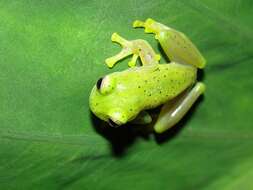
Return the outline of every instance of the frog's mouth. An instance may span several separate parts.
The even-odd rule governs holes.
[[[109,116],[107,122],[108,122],[110,126],[115,127],[121,126],[122,125],[126,123],[127,123],[128,120],[127,119],[126,115],[120,111],[114,111],[113,113],[109,114]]]
[[[121,125],[115,122],[111,119],[109,117],[108,123],[111,127],[115,127],[116,128],[120,126]]]

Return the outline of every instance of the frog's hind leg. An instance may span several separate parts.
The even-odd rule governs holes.
[[[117,54],[111,57],[106,59],[105,61],[108,67],[111,68],[120,60],[121,60],[126,57],[133,54],[132,60],[128,62],[129,67],[133,67],[137,64],[136,63],[139,56],[143,65],[144,65],[152,63],[157,63],[160,59],[160,57],[157,53],[156,55],[154,51],[152,48],[149,44],[149,43],[144,40],[139,40],[141,39],[129,41],[125,39],[116,33],[113,33],[111,40],[121,45],[122,46],[122,50]]]
[[[145,32],[148,33],[154,33],[156,39],[160,42],[161,46],[165,53],[172,62],[176,62],[180,63],[189,64],[194,66],[198,68],[204,68],[206,63],[205,59],[204,58],[196,47],[186,35],[174,29],[168,27],[149,18],[144,22],[138,20],[134,21],[133,26],[134,28],[141,27],[145,28]]]
[[[157,121],[154,126],[154,128],[155,132],[160,133],[161,133],[172,127],[182,119],[183,117],[192,106],[199,96],[204,93],[205,89],[205,85],[203,83],[199,82],[192,88],[192,89],[187,91],[180,96],[176,99],[170,101],[163,106],[160,114]]]

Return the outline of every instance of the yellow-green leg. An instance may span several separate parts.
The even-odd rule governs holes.
[[[105,61],[108,67],[111,68],[120,60],[132,54],[131,45],[131,43],[120,36],[116,33],[113,33],[111,37],[111,40],[114,42],[118,43],[122,46],[122,50],[117,54],[111,57],[106,59]]]
[[[109,68],[112,68],[117,62],[130,55],[133,55],[132,59],[128,62],[129,67],[133,67],[136,66],[136,63],[139,56],[143,65],[158,63],[160,59],[160,55],[156,54],[152,48],[149,44],[149,43],[144,40],[139,40],[141,39],[129,41],[125,39],[116,33],[113,33],[111,40],[121,45],[122,46],[122,50],[117,54],[105,60],[106,63]]]
[[[134,21],[133,26],[134,27],[141,27],[145,28],[145,32],[148,33],[154,33],[156,38],[159,42],[165,53],[172,62],[176,62],[180,63],[189,64],[194,66],[198,68],[204,68],[206,63],[205,59],[204,58],[196,47],[186,35],[174,29],[168,27],[149,18],[144,22],[138,20]]]
[[[154,128],[155,132],[160,133],[161,133],[172,127],[177,123],[179,122],[192,106],[196,101],[200,95],[204,93],[205,89],[205,85],[203,83],[199,82],[198,82],[192,89],[186,92],[177,98],[171,101],[170,101],[163,106],[160,114],[157,121],[154,126]]]

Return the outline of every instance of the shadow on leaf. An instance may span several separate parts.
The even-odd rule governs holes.
[[[112,148],[112,152],[113,156],[118,157],[119,157],[123,156],[127,148],[133,144],[137,138],[138,137],[148,140],[150,132],[146,130],[141,130],[140,128],[144,129],[142,128],[145,126],[134,126],[130,124],[123,125],[119,127],[115,128],[114,128],[110,126],[105,122],[98,119],[95,115],[91,113],[92,123],[93,121],[93,126],[96,132],[102,136],[110,142]]]
[[[111,127],[105,122],[97,118],[94,114],[90,113],[94,129],[99,134],[110,142],[112,150],[112,155],[116,157],[120,157],[124,156],[128,148],[133,145],[137,138],[141,138],[147,140],[149,140],[151,136],[154,136],[156,143],[160,145],[171,140],[176,137],[187,124],[193,116],[196,108],[203,100],[203,96],[201,96],[189,111],[183,118],[180,122],[173,127],[162,134],[158,134],[153,131],[153,126],[156,121],[160,108],[157,108],[149,111],[153,118],[153,122],[149,125],[135,125],[130,123],[116,128]]]

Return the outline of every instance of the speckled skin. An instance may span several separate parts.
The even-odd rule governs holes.
[[[99,92],[95,85],[92,91],[90,98],[90,108],[98,117],[106,121],[110,118],[116,119],[122,124],[132,120],[137,116],[140,111],[156,107],[172,99],[194,83],[196,79],[196,68],[191,66],[174,63],[168,64],[156,64],[147,66],[131,68],[122,72],[117,72],[107,75],[112,80],[111,84],[113,87],[109,93],[104,95]]]
[[[120,53],[106,60],[107,65],[111,68],[119,60],[133,53],[133,59],[129,62],[129,66],[133,67],[121,72],[115,72],[106,76],[99,80],[92,90],[89,101],[91,110],[95,115],[101,119],[110,123],[110,119],[119,126],[135,119],[141,111],[157,107],[171,100],[196,83],[197,68],[203,68],[205,64],[205,60],[188,38],[181,33],[156,22],[151,19],[147,19],[145,23],[138,21],[134,22],[134,27],[145,27],[145,31],[155,33],[158,40],[165,52],[172,62],[168,64],[159,64],[159,57],[145,40],[138,40],[128,41],[116,34],[112,34],[112,40],[122,45],[123,49]],[[163,132],[166,128],[166,123],[161,126],[159,122],[156,132]],[[143,66],[139,67],[134,67],[138,55],[141,59]],[[188,106],[198,98],[196,96],[187,98],[194,100],[189,102]],[[177,112],[183,116],[189,108],[185,108],[185,110]],[[187,107],[187,102],[183,104],[179,102],[178,107],[182,106]],[[198,95],[204,92],[204,85],[200,85],[202,91],[198,93]],[[179,114],[175,120],[182,117]]]

